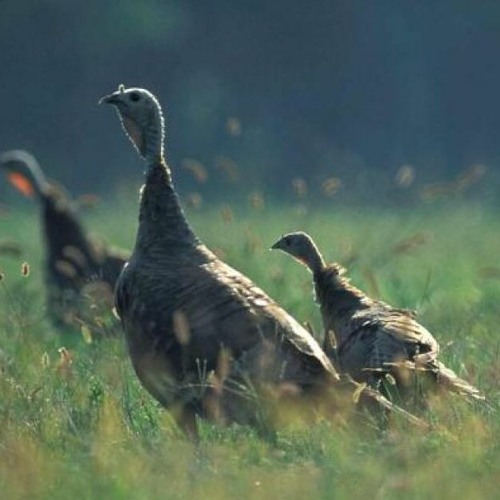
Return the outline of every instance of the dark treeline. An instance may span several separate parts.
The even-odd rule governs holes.
[[[167,106],[168,160],[177,168],[185,158],[195,158],[210,169],[223,168],[232,159],[252,185],[279,186],[284,180],[298,176],[315,179],[378,172],[395,174],[402,164],[411,164],[429,181],[453,177],[474,163],[484,163],[493,171],[500,164],[500,64],[500,3],[494,1],[468,2],[460,0],[421,1],[363,0],[320,1],[277,0],[273,1],[121,0],[75,2],[66,0],[0,0],[0,77],[3,99],[0,126],[0,149],[25,148],[33,152],[48,171],[75,191],[92,190],[103,192],[124,179],[140,177],[138,162],[117,131],[113,118],[97,106],[98,98],[121,83],[151,88]],[[180,175],[190,178],[189,169],[178,168]]]

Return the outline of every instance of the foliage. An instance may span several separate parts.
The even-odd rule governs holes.
[[[493,171],[499,163],[498,142],[500,127],[497,110],[500,67],[493,63],[500,48],[500,3],[490,0],[474,3],[457,0],[431,2],[351,1],[255,0],[251,2],[183,0],[136,0],[71,2],[67,0],[2,0],[0,22],[0,61],[3,101],[0,133],[2,150],[22,147],[34,152],[51,177],[59,179],[73,191],[92,188],[104,194],[110,182],[133,175],[137,167],[128,149],[124,148],[113,117],[96,106],[99,98],[122,84],[149,88],[159,96],[167,115],[169,156],[176,165],[189,156],[211,166],[220,154],[231,158],[258,179],[264,177],[278,193],[283,175],[323,177],[374,172],[395,172],[403,163],[415,166],[426,181],[453,174],[476,163],[487,164]],[[236,119],[240,127],[229,126]]]
[[[423,323],[433,331],[443,347],[442,357],[451,367],[485,391],[490,402],[484,406],[473,406],[453,397],[433,407],[427,416],[436,426],[426,434],[401,424],[379,432],[360,431],[325,421],[310,428],[284,428],[272,442],[260,438],[249,428],[233,427],[224,430],[202,422],[200,446],[196,449],[179,434],[169,415],[156,404],[140,386],[133,373],[121,339],[93,339],[54,330],[44,313],[41,259],[37,220],[27,213],[4,215],[0,222],[1,234],[19,242],[21,256],[0,255],[3,277],[0,286],[0,488],[6,498],[236,498],[415,498],[444,497],[465,498],[494,497],[500,485],[500,424],[499,417],[500,345],[497,333],[500,269],[497,265],[500,223],[487,209],[455,202],[409,211],[339,209],[327,211],[300,206],[270,207],[262,201],[249,207],[189,208],[189,217],[200,236],[228,262],[246,273],[302,321],[309,320],[319,333],[318,311],[312,299],[311,278],[305,269],[284,256],[267,250],[281,233],[298,228],[311,232],[329,260],[338,260],[348,266],[354,283],[394,304],[418,309]],[[136,204],[122,198],[87,215],[91,227],[111,241],[131,248],[136,224],[116,224],[110,221],[136,221]],[[29,261],[29,275],[21,276],[21,263]]]

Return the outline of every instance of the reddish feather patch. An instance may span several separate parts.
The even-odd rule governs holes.
[[[32,183],[22,174],[17,172],[13,172],[8,174],[8,179],[10,183],[24,195],[28,197],[32,197],[34,193],[34,189]]]

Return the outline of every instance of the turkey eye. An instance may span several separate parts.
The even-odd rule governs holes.
[[[132,92],[131,94],[130,92],[129,99],[134,102],[135,102],[139,101],[140,97],[140,94],[137,92]]]

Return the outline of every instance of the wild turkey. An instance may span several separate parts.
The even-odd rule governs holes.
[[[193,438],[198,436],[195,415],[230,422],[239,422],[257,425],[260,405],[254,402],[270,392],[275,396],[271,400],[296,400],[309,396],[311,401],[329,387],[346,386],[349,400],[358,386],[351,381],[343,382],[313,337],[250,280],[218,259],[196,236],[185,218],[163,153],[164,121],[160,105],[155,96],[145,89],[121,87],[100,101],[115,106],[125,131],[140,155],[147,163],[145,184],[141,191],[139,226],[134,250],[117,283],[116,292],[116,309],[121,320],[133,366],[143,386],[166,408],[170,408],[180,427]],[[375,392],[358,390],[363,399],[377,401],[379,405],[390,408],[390,403]]]
[[[350,374],[355,380],[366,383],[377,389],[382,381],[389,373],[397,385],[400,395],[411,395],[410,389],[416,379],[423,382],[430,377],[433,385],[476,399],[485,399],[481,392],[464,380],[457,377],[455,373],[438,360],[439,345],[430,332],[415,320],[415,312],[408,310],[395,308],[381,301],[372,299],[351,284],[345,276],[345,269],[337,263],[327,265],[312,238],[302,231],[283,235],[271,248],[284,251],[306,266],[313,275],[315,295],[320,307],[325,333],[324,350],[337,360],[339,370]],[[331,344],[331,332],[334,336],[336,347]]]
[[[48,182],[36,159],[26,151],[13,150],[0,154],[0,165],[7,173],[7,178],[20,192],[29,197],[36,197],[41,206],[41,214],[46,251],[47,306],[50,315],[58,326],[73,325],[75,320],[86,306],[82,296],[88,293],[97,293],[101,300],[112,294],[115,283],[126,260],[126,254],[117,250],[97,245],[89,239],[76,213],[67,197],[61,189]]]

